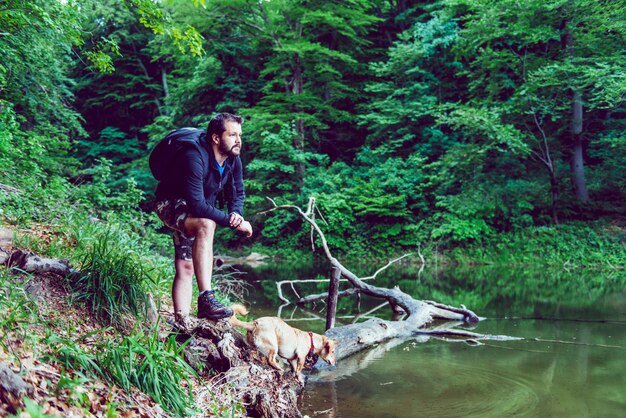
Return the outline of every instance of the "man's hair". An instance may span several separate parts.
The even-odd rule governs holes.
[[[215,133],[219,138],[226,129],[225,124],[227,122],[235,122],[239,124],[243,124],[243,119],[241,116],[235,115],[228,113],[219,113],[213,117],[210,121],[208,125],[207,132],[207,138],[210,140]]]

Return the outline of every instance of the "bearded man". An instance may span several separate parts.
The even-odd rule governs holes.
[[[250,237],[253,233],[251,224],[243,218],[243,207],[245,196],[242,174],[242,164],[239,156],[242,145],[242,129],[243,119],[239,116],[227,113],[220,113],[213,117],[209,123],[206,133],[201,135],[198,146],[189,146],[177,153],[170,174],[157,186],[155,212],[172,231],[175,251],[175,275],[172,288],[172,296],[176,321],[187,327],[192,301],[193,277],[195,273],[199,291],[198,304],[198,317],[216,320],[232,316],[233,311],[218,301],[211,286],[213,263],[213,239],[217,226],[229,227]],[[219,208],[217,200],[224,200],[227,206],[227,213]]]

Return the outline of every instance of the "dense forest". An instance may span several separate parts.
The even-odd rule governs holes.
[[[515,264],[555,265],[559,271],[590,267],[576,280],[536,278],[536,287],[580,287],[585,296],[610,288],[623,289],[622,272],[626,264],[626,4],[615,0],[345,0],[0,0],[0,266],[0,308],[0,415],[29,416],[189,416],[192,411],[210,416],[243,416],[245,408],[228,385],[205,388],[212,371],[200,377],[183,358],[181,345],[162,331],[169,324],[147,320],[153,302],[162,302],[160,321],[166,321],[173,272],[171,238],[152,209],[156,184],[147,165],[151,150],[171,129],[187,126],[204,127],[217,111],[243,115],[243,155],[247,217],[255,231],[251,239],[218,228],[215,251],[225,255],[269,254],[290,262],[321,248],[309,225],[294,211],[270,211],[273,204],[303,207],[315,197],[316,211],[307,212],[323,232],[332,253],[343,259],[372,261],[413,253],[404,260],[427,264],[454,263],[463,269],[482,262],[506,269]],[[460,295],[455,280],[437,280],[444,290],[429,295],[421,282],[400,283],[423,297],[463,304],[491,298],[479,287]],[[34,255],[60,262],[70,274],[34,273],[14,261]],[[509,289],[510,305],[520,312],[517,289],[503,278],[498,285]],[[7,389],[4,376],[13,376],[19,385]],[[223,291],[226,303],[243,297]],[[610,270],[610,279],[595,273]]]
[[[618,1],[558,0],[535,2],[476,0],[401,1],[177,0],[31,1],[3,0],[0,10],[0,171],[3,185],[29,194],[2,194],[2,213],[11,223],[23,216],[50,222],[54,203],[85,207],[95,217],[106,213],[140,228],[161,226],[150,213],[155,184],[146,165],[150,150],[171,128],[205,125],[213,113],[226,110],[245,116],[243,153],[247,193],[246,211],[256,228],[253,243],[271,248],[308,247],[308,233],[297,217],[267,218],[254,215],[268,206],[265,197],[300,204],[315,196],[333,248],[345,253],[384,253],[395,249],[516,248],[550,229],[549,238],[557,239],[556,225],[579,245],[589,245],[590,228],[601,235],[620,225],[626,206],[626,106],[626,73],[624,5]],[[226,233],[220,241],[234,248],[250,242]]]

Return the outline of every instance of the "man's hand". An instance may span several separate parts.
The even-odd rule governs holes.
[[[237,228],[244,222],[244,218],[240,215],[234,212],[230,214],[229,223],[230,227],[238,229]]]
[[[252,227],[250,223],[247,221],[242,221],[236,229],[246,234],[247,237],[251,237],[253,233]]]

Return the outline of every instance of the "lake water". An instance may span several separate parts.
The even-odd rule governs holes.
[[[371,284],[384,287],[395,285],[418,299],[427,299],[458,306],[463,304],[485,319],[470,329],[476,333],[506,335],[525,339],[517,341],[487,341],[477,346],[460,341],[449,341],[424,337],[405,340],[391,340],[339,362],[337,367],[311,375],[301,399],[300,410],[309,417],[376,418],[392,417],[626,417],[626,274],[622,271],[607,271],[489,267],[457,269],[418,268],[403,265],[387,270]],[[276,281],[296,280],[282,285],[284,297],[293,301],[295,292],[300,295],[321,293],[327,290],[327,283],[311,283],[302,281],[327,278],[329,266],[323,263],[275,264],[254,268],[244,267],[246,280],[251,283],[247,300],[253,316],[278,315],[297,328],[323,333],[325,313],[323,303],[301,309],[280,301],[276,291]],[[380,300],[351,296],[338,301],[338,326],[373,316],[391,320],[389,307],[380,307]],[[357,274],[364,275],[374,273],[363,267],[346,265]]]

